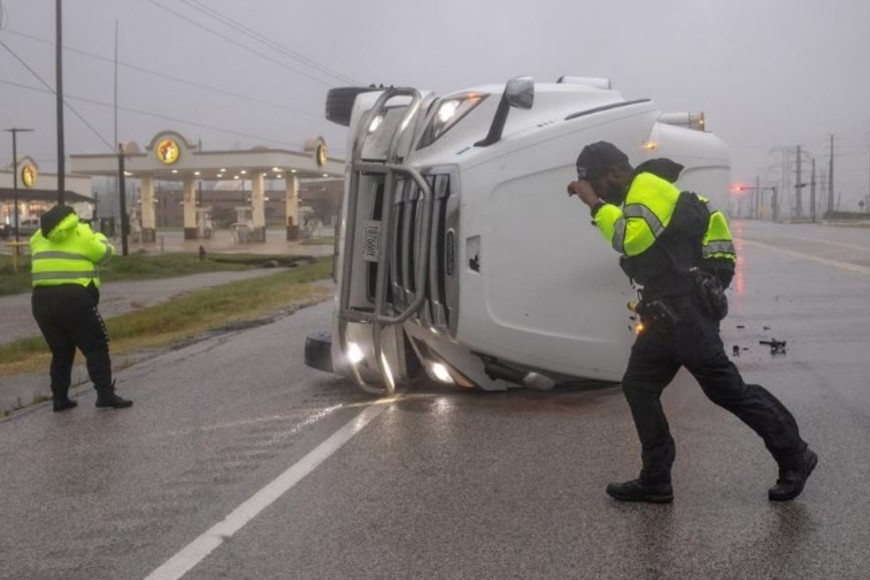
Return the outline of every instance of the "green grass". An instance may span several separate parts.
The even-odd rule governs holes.
[[[317,238],[310,238],[305,240],[301,242],[301,245],[320,246],[334,246],[335,242],[335,237],[319,237]]]
[[[276,270],[276,274],[227,284],[184,294],[164,303],[106,320],[110,341],[110,348],[112,356],[153,348],[162,348],[211,331],[236,327],[243,323],[272,317],[279,313],[324,300],[332,296],[332,291],[327,287],[313,282],[330,278],[332,267],[332,258],[322,258],[296,268]],[[0,377],[47,369],[49,357],[47,346],[41,337],[19,340],[0,347]]]
[[[309,258],[296,256],[247,254],[210,254],[206,260],[200,261],[197,255],[189,253],[169,253],[160,255],[133,254],[113,257],[106,266],[101,268],[101,277],[104,282],[128,280],[146,280],[175,277],[199,273],[221,271],[236,271],[259,267],[268,262],[284,266]],[[19,257],[19,272],[13,272],[11,256],[3,255],[0,258],[0,296],[29,292],[31,288],[29,255]]]

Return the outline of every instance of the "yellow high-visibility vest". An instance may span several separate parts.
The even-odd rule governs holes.
[[[40,229],[31,237],[30,244],[32,263],[32,287],[58,286],[64,284],[76,284],[87,286],[93,283],[96,287],[100,286],[99,266],[107,262],[116,252],[103,233],[94,233],[88,225],[80,223],[76,214],[69,214],[45,237]]]
[[[680,192],[673,184],[653,174],[644,172],[635,177],[627,194],[622,208],[611,204],[603,204],[595,214],[594,222],[604,237],[616,251],[625,256],[631,257],[636,256],[649,249],[670,223]]]

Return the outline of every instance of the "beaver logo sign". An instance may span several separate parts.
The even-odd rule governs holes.
[[[327,147],[325,143],[320,142],[315,149],[315,158],[318,166],[322,167],[327,164],[328,156],[328,151]]]
[[[156,155],[161,162],[168,165],[175,163],[179,159],[180,153],[180,149],[178,144],[172,139],[163,139],[158,144],[156,148]]]
[[[27,164],[22,167],[21,172],[21,176],[23,184],[27,187],[30,188],[34,187],[37,177],[37,171],[35,167],[31,164]]]

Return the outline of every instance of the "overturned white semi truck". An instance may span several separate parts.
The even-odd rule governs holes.
[[[462,387],[502,390],[520,386],[543,388],[580,381],[620,381],[634,335],[633,317],[625,306],[637,293],[618,266],[616,257],[590,223],[586,207],[566,193],[566,184],[575,178],[575,159],[584,145],[601,140],[611,141],[628,154],[633,165],[654,157],[667,157],[685,166],[676,186],[705,195],[720,208],[726,202],[730,163],[724,142],[705,130],[703,113],[662,113],[650,99],[627,100],[604,79],[565,78],[555,83],[535,83],[525,76],[500,85],[482,86],[441,97],[411,88],[333,88],[327,99],[327,118],[350,128],[345,188],[337,237],[336,268],[337,291],[332,332],[310,336],[305,344],[307,365],[353,378],[367,393],[385,394],[422,376]]]

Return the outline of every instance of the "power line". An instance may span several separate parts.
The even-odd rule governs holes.
[[[331,86],[331,84],[320,79],[299,69],[286,64],[239,42],[228,36],[212,29],[204,25],[181,13],[159,3],[155,0],[148,0],[148,2],[207,32],[243,49],[286,69],[290,70],[324,86]]]
[[[2,46],[17,60],[35,77],[46,87],[51,94],[56,94],[55,89],[50,85],[32,68],[18,55],[7,45],[0,39],[0,46]],[[92,132],[111,150],[115,149],[88,121],[73,107],[64,98],[63,104]]]
[[[259,103],[290,112],[321,119],[321,115],[275,103],[267,100],[206,85],[136,65],[119,61],[119,66],[179,83],[241,99]],[[114,64],[114,59],[65,45],[63,49],[68,51],[101,61]],[[49,45],[53,45],[52,41],[47,40],[17,31],[8,30],[4,32]]]
[[[268,138],[256,135],[231,130],[155,113],[127,107],[119,106],[118,109],[124,111],[132,113],[161,119],[171,121],[178,124],[191,126],[247,138],[259,140],[300,149],[304,146],[298,143],[291,143]],[[53,93],[52,89],[47,90],[1,79],[0,84],[3,84],[37,92],[48,93]],[[83,97],[67,96],[67,98],[78,101],[105,107],[114,107],[113,103],[108,103]]]
[[[353,79],[287,47],[234,19],[204,4],[198,0],[181,0],[188,6],[209,16],[268,47],[334,78],[343,83],[361,84]]]

